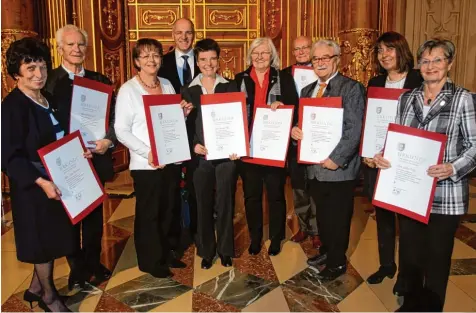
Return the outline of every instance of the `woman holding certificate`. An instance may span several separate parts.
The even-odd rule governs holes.
[[[130,153],[130,168],[133,179],[136,198],[136,211],[134,227],[134,236],[139,269],[156,277],[169,277],[173,275],[169,268],[184,268],[186,264],[175,258],[173,251],[177,242],[176,233],[180,231],[180,191],[179,186],[181,174],[180,165],[174,164],[163,166],[157,166],[153,160],[142,95],[176,94],[172,84],[166,79],[157,76],[162,61],[163,51],[161,43],[154,39],[145,38],[138,40],[132,52],[133,64],[138,71],[137,75],[128,81],[120,88],[116,102],[116,114],[115,127],[118,140],[128,148]],[[190,111],[191,105],[182,101],[186,116]]]
[[[197,227],[198,237],[198,254],[202,259],[201,268],[210,269],[217,251],[221,261],[222,265],[226,267],[231,266],[234,253],[234,242],[233,223],[236,183],[236,169],[234,160],[239,158],[235,155],[230,155],[230,159],[216,160],[206,160],[207,149],[204,145],[204,139],[201,106],[201,95],[230,92],[230,83],[218,74],[220,49],[216,41],[207,38],[197,42],[194,49],[195,58],[201,73],[188,85],[182,89],[182,95],[185,101],[191,102],[197,110],[195,125],[195,134],[193,142],[193,150],[197,157],[197,168],[194,174],[194,183],[197,201],[198,219]],[[216,207],[217,215],[216,225],[217,237],[215,239],[215,232],[214,207]]]
[[[437,182],[428,225],[402,215],[400,221],[401,262],[404,269],[404,277],[407,287],[404,304],[399,310],[406,311],[423,308],[413,307],[422,303],[428,304],[429,311],[442,311],[444,305],[455,235],[461,216],[467,212],[469,201],[468,175],[476,166],[476,119],[475,104],[470,92],[454,84],[447,74],[453,66],[456,53],[454,44],[450,40],[430,39],[418,48],[417,58],[424,81],[422,86],[403,94],[399,100],[397,112],[396,123],[403,125],[446,135],[447,139],[442,163],[430,166],[426,173],[431,177],[437,178]],[[378,153],[374,159],[376,166],[384,171],[392,165]]]
[[[422,80],[419,71],[414,69],[414,59],[407,42],[404,36],[396,32],[386,32],[378,38],[374,51],[374,60],[378,61],[376,65],[380,74],[369,81],[368,87],[380,87],[396,89],[413,89],[421,86]],[[376,216],[380,267],[378,271],[368,277],[367,282],[371,284],[377,284],[382,282],[385,277],[391,278],[395,275],[397,268],[395,260],[396,218],[395,212],[376,207]],[[370,202],[373,197],[376,179],[378,171],[372,159],[364,158],[364,162],[367,166],[363,167],[364,175],[364,183]],[[393,290],[394,294],[402,294],[404,285],[400,269],[397,280]]]
[[[239,161],[239,172],[243,182],[246,216],[251,239],[251,244],[248,251],[253,256],[260,252],[263,233],[263,210],[262,206],[263,182],[266,186],[269,208],[269,237],[271,241],[268,252],[272,256],[279,254],[281,250],[281,243],[285,235],[286,203],[284,189],[286,178],[285,168],[252,164]],[[293,77],[289,74],[279,70],[279,56],[271,38],[256,38],[251,44],[247,56],[248,69],[236,75],[235,82],[238,89],[247,95],[246,101],[249,129],[253,123],[253,115],[256,106],[267,105],[274,109],[281,105],[294,105],[298,103],[298,96],[295,88],[291,88],[294,84]]]
[[[54,286],[53,277],[54,260],[74,253],[74,229],[60,201],[61,193],[58,188],[49,178],[46,170],[40,160],[37,150],[63,137],[64,133],[59,124],[52,107],[51,95],[41,92],[47,80],[47,72],[51,67],[51,58],[48,47],[38,40],[27,37],[12,43],[6,53],[7,72],[16,82],[18,86],[6,96],[1,105],[1,148],[2,170],[8,175],[11,187],[11,199],[17,257],[19,261],[34,264],[33,278],[29,287],[24,293],[24,301],[35,302],[46,311],[69,311]]]

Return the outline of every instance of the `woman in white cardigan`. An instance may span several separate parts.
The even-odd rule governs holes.
[[[116,112],[115,127],[118,140],[130,150],[130,168],[133,179],[136,198],[136,211],[134,227],[134,237],[139,269],[156,277],[169,277],[173,275],[169,268],[185,268],[185,264],[176,258],[173,252],[177,247],[181,226],[180,219],[181,215],[180,182],[181,172],[180,165],[174,164],[163,166],[157,166],[153,161],[142,95],[176,94],[169,80],[156,76],[162,63],[163,50],[162,45],[155,39],[144,38],[137,41],[132,53],[133,64],[138,71],[137,75],[128,81],[120,88],[116,102]],[[181,101],[185,117],[189,114],[192,108],[192,104]]]

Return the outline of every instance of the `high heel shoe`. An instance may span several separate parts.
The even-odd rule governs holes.
[[[29,302],[30,304],[31,309],[33,309],[33,302],[38,302],[41,300],[41,296],[33,293],[31,292],[27,289],[28,290],[25,290],[23,297],[24,301]]]
[[[40,300],[38,302],[38,306],[46,312],[52,312],[52,311],[44,301],[40,297]],[[68,309],[60,312],[72,312],[63,302],[64,306]]]

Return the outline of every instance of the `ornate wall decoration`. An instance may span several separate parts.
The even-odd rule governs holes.
[[[366,86],[368,82],[374,75],[374,71],[372,57],[372,51],[378,32],[377,30],[361,28],[357,28],[340,32],[338,34],[345,38],[340,42],[342,58],[341,70],[343,74],[360,82]]]
[[[100,6],[101,10],[100,15],[99,13],[100,18],[101,28],[103,34],[107,37],[112,39],[118,35],[116,34],[120,34],[120,25],[119,21],[120,11],[120,1],[114,0],[101,0]]]
[[[239,27],[244,28],[246,27],[243,13],[245,8],[230,10],[221,9],[207,8],[208,16],[207,27],[214,28],[218,28],[222,27],[229,28],[235,28]]]
[[[121,80],[121,73],[119,64],[120,62],[120,54],[111,52],[109,53],[105,53],[104,57],[105,65],[104,70],[105,74],[111,81],[114,85]]]
[[[267,0],[265,3],[264,10],[265,14],[264,19],[265,31],[265,35],[273,39],[277,37],[281,31],[282,23],[282,4],[281,0]]]
[[[15,35],[10,33],[8,33],[4,34],[2,30],[1,42],[1,46],[2,52],[1,51],[2,73],[1,77],[2,81],[2,90],[3,88],[2,98],[8,94],[13,88],[14,87],[9,87],[6,68],[7,68],[6,61],[6,52],[9,47],[16,39]]]
[[[159,26],[172,26],[177,19],[177,12],[173,10],[169,9],[165,10],[147,10],[143,11],[141,15],[142,17],[142,21],[145,25],[152,26],[150,25]]]
[[[230,80],[234,79],[235,75],[236,63],[236,56],[230,55],[230,52],[232,52],[232,49],[226,48],[222,50],[222,55],[220,58],[220,64],[224,64],[224,68],[221,71],[221,75],[225,78]]]

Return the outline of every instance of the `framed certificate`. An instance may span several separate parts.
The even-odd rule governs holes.
[[[398,100],[401,94],[408,90],[406,89],[396,89],[377,87],[369,87],[367,94],[367,105],[365,113],[360,150],[360,155],[363,157],[373,158],[375,154],[380,152],[383,148],[386,136],[388,125],[395,122],[397,110]]]
[[[83,154],[86,148],[78,130],[38,150],[40,158],[50,178],[56,185],[62,193],[61,200],[66,212],[73,224],[77,223],[85,217],[101,203],[105,200],[106,195],[90,159],[84,158]]]
[[[437,178],[430,177],[426,172],[431,165],[441,164],[447,139],[446,135],[395,124],[389,124],[383,155],[391,164],[390,169],[379,170],[372,204],[376,206],[396,212],[427,224],[429,219],[436,186]]]
[[[249,144],[248,124],[246,106],[246,98],[244,93],[240,92],[233,92],[231,93],[222,93],[205,95],[201,95],[201,111],[203,124],[204,138],[204,144],[208,152],[206,156],[206,160],[226,159],[232,154],[236,154],[240,157],[249,156],[250,149]]]
[[[318,79],[317,75],[316,75],[312,66],[302,66],[294,65],[292,68],[292,73],[296,87],[297,92],[299,97],[302,89],[308,85],[314,82]]]
[[[321,98],[301,98],[299,104],[299,127],[303,133],[303,139],[298,141],[298,163],[309,164],[321,164],[330,155],[337,145],[342,137],[343,125],[343,118],[342,97],[323,97]]]
[[[146,118],[152,153],[154,161],[157,165],[163,165],[186,161],[191,159],[188,137],[183,110],[180,105],[182,95],[176,94],[170,95],[144,95],[143,98]]]
[[[289,142],[294,110],[294,106],[290,105],[279,106],[274,112],[269,106],[255,107],[250,144],[250,157],[241,159],[243,162],[280,167],[284,167],[285,165]]]
[[[104,138],[108,129],[109,121],[109,113],[113,90],[113,86],[83,77],[75,76],[73,83],[73,88],[71,104],[70,125],[70,133],[79,130],[83,140],[89,148],[94,148],[93,142]]]

